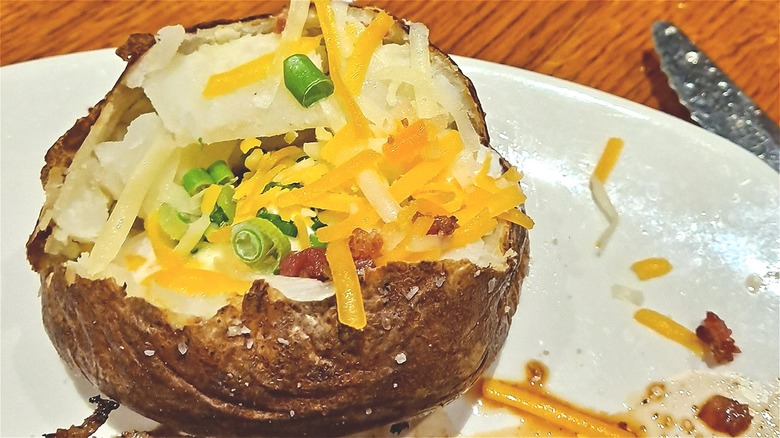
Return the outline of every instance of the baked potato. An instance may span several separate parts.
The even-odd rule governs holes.
[[[522,211],[521,175],[490,149],[485,120],[472,84],[448,57],[429,43],[424,25],[401,21],[380,10],[318,0],[294,2],[278,15],[163,29],[156,35],[134,35],[117,51],[129,64],[112,90],[49,149],[41,176],[47,198],[27,248],[29,262],[40,275],[43,323],[61,358],[110,397],[151,419],[188,433],[211,435],[339,435],[420,416],[465,392],[496,356],[506,337],[528,266],[528,218]]]

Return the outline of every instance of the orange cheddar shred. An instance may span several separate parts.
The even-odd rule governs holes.
[[[393,135],[383,147],[383,153],[386,159],[392,163],[398,163],[404,165],[410,165],[417,157],[423,148],[427,146],[428,142],[428,129],[423,119],[412,124]]]
[[[144,226],[146,231],[158,264],[164,268],[168,268],[183,265],[185,261],[183,257],[174,252],[173,247],[173,241],[164,234],[159,224],[159,210],[155,210],[145,219]]]
[[[333,274],[333,280],[336,293],[337,311],[340,323],[356,329],[361,330],[366,326],[366,319],[359,279],[349,246],[348,239],[342,239],[330,242],[326,250],[326,257]]]
[[[225,294],[243,294],[250,288],[252,281],[241,280],[235,279],[219,272],[202,269],[198,269],[182,267],[177,267],[169,269],[163,269],[152,274],[145,279],[144,283],[148,284],[153,282],[165,288],[187,294],[195,295],[200,294],[206,295]]]
[[[661,335],[684,346],[700,357],[704,356],[705,346],[699,339],[694,332],[678,323],[667,316],[646,308],[641,308],[634,315],[635,320]]]
[[[653,257],[642,260],[636,262],[631,265],[631,268],[640,280],[646,280],[662,276],[668,273],[672,270],[672,265],[668,260],[664,258]]]
[[[394,23],[394,19],[382,10],[371,23],[361,32],[356,41],[354,47],[350,56],[348,57],[344,75],[344,81],[348,91],[354,95],[358,94],[361,90],[372,55],[381,44],[383,39]]]
[[[597,437],[635,437],[635,434],[618,426],[618,424],[608,422],[573,407],[551,396],[527,389],[517,385],[512,385],[498,380],[488,379],[483,383],[482,390],[483,396],[488,399],[537,417],[558,427],[575,432],[578,436]]]
[[[326,192],[334,189],[348,181],[353,180],[358,172],[379,161],[381,155],[369,149],[361,152],[346,162],[339,166],[312,183],[304,187],[286,192],[278,198],[277,203],[280,207],[288,206],[294,204],[304,204],[314,199],[320,195]]]
[[[343,76],[341,71],[342,67],[343,52],[340,46],[338,39],[334,14],[332,7],[329,0],[314,0],[315,5],[326,47],[331,79],[334,85],[334,93],[341,104],[348,118],[348,125],[352,123],[359,132],[365,132],[369,131],[368,122],[354,97],[349,91],[343,80]]]
[[[293,54],[298,53],[308,54],[320,45],[320,36],[316,37],[304,37],[292,42],[281,43],[279,48],[275,51],[263,55],[255,59],[224,72],[212,75],[209,79],[203,91],[203,96],[207,98],[214,98],[234,91],[261,80],[268,76],[273,66],[281,60]]]
[[[623,140],[619,138],[610,138],[607,143],[594,171],[593,176],[599,180],[602,184],[605,183],[609,175],[612,171],[618,159],[624,144]]]

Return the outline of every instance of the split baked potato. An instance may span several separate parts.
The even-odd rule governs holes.
[[[527,269],[530,220],[523,214],[520,175],[490,148],[484,116],[471,83],[445,54],[429,44],[425,26],[395,19],[382,10],[318,1],[295,1],[281,14],[200,25],[188,30],[175,26],[162,29],[156,37],[134,34],[118,52],[129,64],[111,92],[50,148],[40,177],[48,197],[27,247],[29,261],[40,276],[44,327],[63,360],[112,398],[147,417],[189,433],[211,435],[338,435],[393,423],[423,414],[466,391],[495,357],[506,338]],[[304,63],[301,84],[289,59]]]

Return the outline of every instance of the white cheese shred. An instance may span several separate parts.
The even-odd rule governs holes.
[[[593,199],[597,206],[601,210],[608,222],[608,226],[601,234],[597,240],[595,245],[599,254],[603,251],[617,227],[619,221],[619,217],[618,213],[611,202],[607,194],[603,184],[596,176],[590,178],[590,187]]]
[[[165,165],[176,145],[168,138],[160,138],[155,141],[144,156],[128,181],[107,221],[103,227],[86,262],[87,274],[93,277],[105,269],[115,258],[119,252],[138,215],[143,201],[152,184]]]

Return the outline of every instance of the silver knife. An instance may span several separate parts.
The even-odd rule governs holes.
[[[673,24],[666,22],[655,22],[651,28],[656,51],[659,55],[661,68],[668,77],[670,86],[677,94],[682,104],[690,111],[692,119],[706,129],[728,139],[759,157],[775,170],[780,172],[780,128],[687,37]]]

